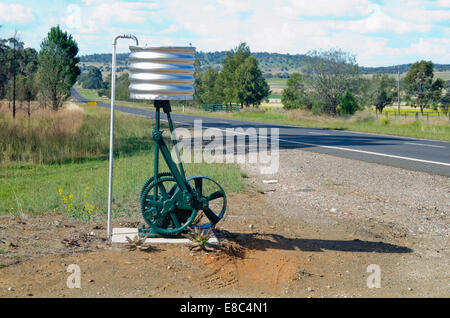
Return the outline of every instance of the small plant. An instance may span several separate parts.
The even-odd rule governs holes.
[[[68,213],[71,214],[73,213],[73,210],[72,205],[73,205],[72,201],[74,196],[71,194],[68,196],[65,195],[63,190],[61,187],[59,190],[59,194],[63,201],[64,206]]]
[[[147,237],[142,237],[142,238],[136,235],[134,239],[129,238],[131,237],[126,236],[126,239],[128,243],[126,246],[130,251],[141,250],[148,250],[150,247],[143,248]]]
[[[382,117],[380,120],[380,122],[384,125],[388,125],[390,122],[390,120],[388,116],[384,116],[386,117]]]
[[[203,231],[199,225],[197,228],[193,229],[187,234],[187,238],[191,241],[191,246],[189,247],[193,250],[198,251],[204,250],[202,251],[209,251],[208,246],[210,245],[209,241],[210,239],[213,235],[213,228],[207,229],[209,230],[203,229]]]
[[[241,172],[241,177],[245,179],[248,178],[249,178],[249,177],[248,173],[245,172]]]
[[[84,203],[82,209],[79,204],[74,204],[74,195],[70,193],[67,197],[64,193],[64,191],[61,187],[59,190],[59,196],[62,198],[63,204],[69,216],[76,218],[88,218],[89,220],[94,210],[94,205],[89,202],[88,192],[90,189],[89,185],[84,189],[83,196],[83,201]]]
[[[0,247],[0,255],[5,253],[6,251],[4,247]]]

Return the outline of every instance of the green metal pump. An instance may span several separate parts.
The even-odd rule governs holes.
[[[215,226],[223,217],[226,210],[226,194],[222,187],[214,180],[206,176],[199,175],[186,178],[181,159],[176,165],[162,136],[163,132],[160,128],[160,109],[166,114],[171,134],[175,137],[173,124],[170,113],[171,111],[170,102],[156,100],[154,104],[156,109],[155,126],[152,135],[155,145],[154,175],[143,186],[140,197],[142,215],[148,226],[139,227],[139,237],[175,236],[193,227],[199,227],[204,230]],[[159,173],[159,156],[160,152],[168,167],[170,172]],[[175,138],[173,142],[178,159],[179,155]]]

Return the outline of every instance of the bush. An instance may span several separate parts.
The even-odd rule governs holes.
[[[340,105],[338,110],[341,115],[352,115],[359,109],[356,99],[352,93],[348,91],[347,90],[343,96],[342,96]]]
[[[386,117],[382,117],[380,120],[380,121],[383,125],[387,125],[391,122],[390,121],[389,117],[385,116]]]
[[[329,112],[329,108],[323,101],[316,99],[314,99],[312,103],[312,107],[311,109],[313,114],[315,115],[319,115],[324,114]]]

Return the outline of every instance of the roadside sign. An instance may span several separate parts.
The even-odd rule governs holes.
[[[87,105],[90,106],[94,107],[98,105],[97,104],[96,102],[88,102]]]

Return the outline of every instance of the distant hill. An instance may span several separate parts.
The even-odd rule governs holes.
[[[259,52],[261,53],[252,53],[257,59],[264,76],[268,78],[272,77],[287,78],[291,73],[300,71],[306,56],[303,54],[294,54],[296,55],[275,53]],[[212,68],[220,70],[221,66],[221,62],[225,57],[227,51],[215,52],[203,52],[199,51],[197,55],[200,61],[202,69]],[[390,74],[396,74],[399,67],[401,73],[408,72],[412,64],[395,65],[386,67],[360,67],[361,74],[377,74],[381,73]],[[93,54],[89,55],[81,56],[80,63],[98,63],[106,65],[106,71],[111,63],[111,54]],[[128,62],[127,60],[129,53],[117,54],[116,61],[120,69],[126,69]],[[450,71],[450,64],[434,64],[434,70],[438,72]]]

